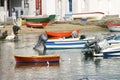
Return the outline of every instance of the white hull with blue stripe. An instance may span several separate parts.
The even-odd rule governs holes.
[[[46,48],[56,48],[54,49],[59,48],[84,48],[84,47],[87,42],[88,41],[64,41],[60,42],[62,41],[58,41],[56,42],[46,42]]]
[[[102,51],[98,54],[95,54],[94,52],[94,56],[103,56],[104,58],[111,57],[120,57],[120,42],[119,44],[115,44],[111,45],[107,48],[103,50],[100,50]]]
[[[76,38],[70,38],[64,39],[66,38],[52,39],[48,39],[46,43],[46,48],[56,48],[54,49],[59,48],[84,48],[86,43],[89,41],[93,40],[95,38],[93,37],[88,37],[84,39]]]

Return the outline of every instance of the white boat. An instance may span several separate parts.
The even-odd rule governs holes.
[[[53,49],[60,48],[83,48],[87,42],[92,40],[95,38],[93,37],[89,37],[84,39],[76,38],[70,38],[64,39],[66,38],[52,39],[48,39],[46,43],[46,48],[50,49],[51,48],[55,48]]]
[[[57,42],[70,41],[78,41],[83,40],[81,41],[85,40],[83,41],[92,40],[95,38],[93,37],[89,37],[82,39],[81,40],[78,36],[78,38],[64,38],[52,39],[48,39],[47,42]]]
[[[89,48],[88,52],[86,53],[85,51],[85,55],[87,55],[87,53],[91,51],[91,55],[95,57],[102,57],[106,58],[111,57],[120,57],[120,43],[116,44],[110,45],[109,44],[106,40],[104,40],[102,41],[98,43],[96,43],[98,44],[93,47],[95,48]]]
[[[103,18],[104,14],[103,12],[87,12],[85,13],[73,13],[72,16],[73,19],[81,19],[85,18],[93,20],[99,20]]]
[[[110,24],[106,24],[109,30],[110,31],[115,32],[119,32],[120,30],[120,24],[116,24],[108,23]]]
[[[116,44],[120,43],[120,35],[116,35],[112,37],[110,37],[112,38],[108,40],[108,43],[111,44]]]
[[[103,56],[104,58],[113,57],[120,57],[120,43],[118,44],[112,45],[109,47],[103,50],[100,50],[102,51],[98,54],[94,53],[94,56],[97,56],[95,57],[99,56]]]
[[[68,48],[83,48],[87,42],[88,41],[64,41],[60,42],[62,41],[58,41],[56,42],[46,42],[46,45],[45,45],[47,49],[52,49],[63,48],[67,49],[66,48],[70,49]]]

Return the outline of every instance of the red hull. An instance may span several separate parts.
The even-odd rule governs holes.
[[[102,12],[89,12],[87,13],[73,13],[73,15],[77,15],[88,14],[105,14]]]
[[[120,24],[116,24],[108,23],[110,24],[105,24],[109,27],[116,26],[120,26]]]
[[[26,26],[29,27],[38,28],[42,28],[48,25],[49,21],[45,21],[47,22],[26,22]]]
[[[48,63],[49,62],[50,63],[59,62],[60,56],[58,55],[48,55],[34,56],[18,56],[16,55],[14,56],[17,63]]]
[[[50,37],[55,37],[59,38],[63,37],[70,36],[74,30],[70,31],[66,31],[60,32],[52,32],[46,31],[46,34]],[[75,30],[79,33],[81,31],[79,30]]]

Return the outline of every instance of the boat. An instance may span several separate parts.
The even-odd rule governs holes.
[[[42,18],[36,17],[32,18],[34,17],[28,18],[24,19],[26,20],[26,25],[27,27],[38,28],[42,28],[46,26],[51,22],[54,20],[56,15],[51,15],[47,17],[40,17]]]
[[[105,25],[108,27],[109,31],[114,32],[119,32],[120,30],[120,24],[114,24],[110,23]]]
[[[41,28],[39,27],[43,28],[46,27],[49,23],[49,21],[44,21],[46,22],[26,22],[26,26],[28,27],[37,28]]]
[[[84,47],[87,42],[88,41],[81,41],[83,40],[79,41],[80,40],[76,41],[64,41],[50,42],[46,42],[45,46],[46,46],[47,49],[69,49],[80,48],[84,48]]]
[[[112,57],[120,57],[120,43],[112,45],[109,44],[107,40],[104,39],[104,40],[97,43],[98,42],[95,42],[94,47],[91,48],[87,47],[86,50],[83,51],[85,55],[90,55],[96,57],[101,57],[105,58]],[[93,45],[93,44],[92,43],[92,45]]]
[[[28,22],[41,22],[50,21],[54,19],[55,19],[56,15],[50,15],[47,17],[42,17],[38,18],[40,17],[36,18],[37,17],[27,18],[25,19],[27,23]]]
[[[60,57],[60,55],[31,55],[29,56],[25,55],[27,56],[21,55],[14,55],[14,56],[16,63],[34,63],[32,64],[37,63],[43,63],[47,64],[52,63],[59,63]]]
[[[91,20],[99,20],[103,18],[104,14],[103,12],[87,12],[85,13],[74,13],[73,12],[72,17],[75,21],[75,19],[81,19],[82,21]]]
[[[112,45],[112,44],[116,44],[120,43],[120,35],[118,34],[119,35],[115,35],[111,37],[112,38],[108,40],[108,43]]]
[[[80,30],[72,30],[68,31],[61,31],[57,32],[49,31],[45,31],[45,32],[48,36],[49,37],[55,37],[59,38],[71,36],[72,32],[75,31],[79,34],[80,32]]]

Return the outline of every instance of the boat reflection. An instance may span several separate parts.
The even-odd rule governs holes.
[[[26,63],[18,63],[20,64],[16,64],[15,67],[16,68],[25,68],[38,67],[50,66],[54,66],[59,67],[60,64],[58,63],[48,63],[50,64],[42,63],[38,64],[40,63],[33,63],[35,64],[29,63],[30,64]]]

